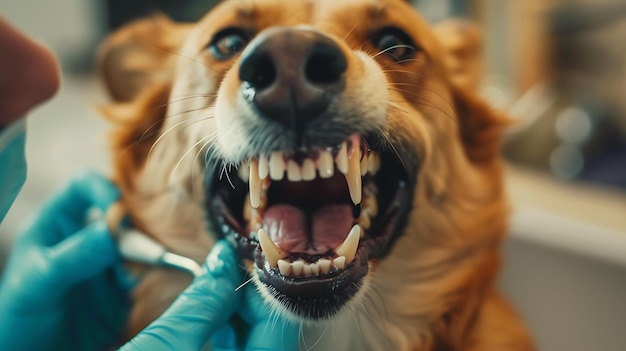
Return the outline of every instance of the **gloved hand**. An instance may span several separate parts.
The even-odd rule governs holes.
[[[248,283],[245,288],[235,291],[241,283],[244,273],[237,261],[233,248],[226,241],[219,241],[213,248],[204,265],[206,273],[196,278],[193,282],[161,316],[120,349],[124,351],[155,350],[200,350],[213,333],[212,342],[214,350],[294,351],[298,349],[299,331],[298,325],[281,319],[270,312],[253,285]],[[244,345],[237,345],[234,331],[226,323],[235,311],[248,323]]]
[[[103,210],[109,207],[118,197],[118,190],[114,185],[97,174],[87,173],[77,178],[46,202],[36,215],[16,237],[0,287],[0,350],[100,350],[113,346],[112,342],[119,341],[124,327],[130,304],[124,282],[112,267],[116,264],[121,269],[116,245],[110,236],[104,221],[97,221],[86,226],[87,211],[94,206]]]
[[[125,278],[116,246],[103,221],[94,222],[85,227],[87,211],[94,206],[105,211],[118,198],[118,192],[114,185],[96,174],[86,174],[72,182],[44,205],[34,220],[19,234],[13,247],[0,289],[0,350],[97,350],[108,349],[121,339],[130,305],[128,293],[132,283]],[[298,326],[280,320],[269,313],[252,285],[248,284],[243,290],[235,291],[244,278],[233,250],[226,242],[218,242],[205,262],[206,274],[196,278],[165,313],[126,345],[122,350],[199,350],[212,334],[218,350],[297,350]],[[238,312],[249,325],[245,345],[237,345],[232,330],[224,325],[234,312]]]

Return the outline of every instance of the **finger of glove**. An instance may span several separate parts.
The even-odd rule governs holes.
[[[225,324],[220,327],[211,337],[211,343],[214,351],[235,351],[239,350],[237,343],[237,339],[236,334],[233,328],[230,324]]]
[[[128,343],[121,350],[196,350],[203,346],[214,332],[226,322],[235,310],[239,307],[241,300],[241,293],[235,291],[241,280],[241,273],[234,251],[228,243],[221,241],[215,244],[205,263],[206,273],[196,278],[193,282],[162,315]]]
[[[116,246],[109,232],[106,223],[102,219],[91,224],[49,249],[49,259],[50,269],[46,277],[48,286],[53,287],[55,292],[62,295],[66,289],[80,282],[95,276],[115,263],[119,261],[119,254]]]
[[[107,208],[119,198],[119,191],[115,185],[98,173],[86,171],[72,180],[48,199],[37,213],[36,217],[30,222],[18,237],[18,243],[25,242],[27,246],[34,242],[40,245],[50,246],[55,244],[65,237],[74,233],[85,225],[88,210],[94,207],[103,210]]]
[[[244,306],[241,313],[245,320],[252,326],[248,338],[246,346],[246,350],[251,351],[263,351],[298,350],[298,345],[300,328],[298,323],[295,323],[287,319],[264,302],[262,297],[256,289],[252,286],[247,286],[244,291]]]

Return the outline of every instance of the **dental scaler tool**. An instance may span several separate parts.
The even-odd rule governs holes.
[[[136,229],[125,229],[120,232],[118,242],[120,252],[123,258],[135,262],[156,266],[164,266],[181,270],[186,271],[194,277],[201,275],[203,271],[201,266],[195,261],[187,257],[170,252],[163,246]]]
[[[169,267],[187,272],[195,278],[203,273],[202,267],[195,261],[187,257],[168,251],[164,246],[137,229],[125,227],[122,223],[127,214],[124,210],[122,204],[118,202],[110,207],[106,214],[106,220],[110,231],[117,239],[119,250],[122,257],[127,260],[139,263],[155,266]]]

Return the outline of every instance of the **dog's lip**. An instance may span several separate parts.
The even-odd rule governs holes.
[[[344,269],[324,276],[308,277],[286,277],[275,269],[270,267],[262,257],[261,249],[256,250],[257,261],[262,260],[264,264],[256,269],[259,280],[268,290],[271,295],[279,301],[295,315],[313,320],[326,318],[338,312],[353,296],[360,289],[369,267],[367,249],[360,245],[355,258],[349,266]]]

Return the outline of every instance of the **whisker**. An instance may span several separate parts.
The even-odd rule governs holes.
[[[250,278],[236,288],[235,291],[235,292],[238,291],[246,285],[253,281],[253,278]]]
[[[199,148],[194,161],[194,165],[196,165],[196,166],[200,164],[199,159],[200,156],[202,152],[206,147],[208,152],[208,150],[209,144],[213,142],[217,137],[217,132],[215,131],[210,134],[209,135],[210,139],[209,139]],[[196,183],[195,172],[193,172],[191,182],[192,182],[192,186],[195,190],[196,188]],[[206,164],[203,168],[203,170],[206,169]],[[202,173],[202,170],[201,172],[198,173]],[[200,187],[197,188],[200,189]]]
[[[224,175],[225,176],[231,187],[234,191],[236,189],[229,174],[231,170],[231,166],[232,167],[236,166],[233,164],[228,164],[224,161],[220,161],[222,162],[222,164],[219,177],[220,180],[224,179]]]
[[[185,127],[188,127],[196,123],[205,121],[214,117],[212,116],[198,116],[197,119],[191,119],[182,121],[177,123],[168,129],[159,136],[151,146],[148,153],[146,158],[149,160],[154,149],[160,141],[172,131],[178,127],[185,124]]]
[[[182,163],[182,162],[187,156],[190,152],[194,150],[197,146],[205,141],[209,136],[202,138],[188,149],[179,160],[170,175],[170,180],[171,180],[176,172],[177,172],[178,168]]]
[[[345,41],[352,33],[361,23],[361,21],[357,21],[352,28],[344,35],[343,40]]]
[[[424,91],[431,93],[436,96],[440,98],[446,104],[450,111],[446,111],[440,106],[436,104],[431,102],[421,95],[414,92],[403,89],[397,88],[392,88],[390,87],[387,89],[412,96],[416,102],[421,104],[424,106],[430,107],[442,113],[450,120],[456,123],[456,119],[449,113],[454,111],[454,109],[450,103],[441,95],[429,89]]]
[[[324,330],[320,334],[317,339],[311,346],[311,347],[306,350],[312,350],[321,342],[322,338],[326,331],[327,327],[325,324]]]
[[[197,98],[208,98],[217,97],[217,94],[194,94],[196,95],[191,95],[178,97],[176,98],[172,98],[167,102],[163,104],[156,106],[157,108],[161,108],[166,107],[172,104]]]
[[[389,143],[389,144],[396,155],[398,159],[401,163],[403,168],[406,172],[409,172],[409,170],[405,163],[405,162],[394,145],[393,143]]]
[[[165,116],[165,119],[170,119],[182,116],[189,113],[204,110],[210,110],[214,109],[210,106],[200,106],[202,107],[198,107],[187,110],[181,111],[175,114],[172,114]]]
[[[399,45],[394,45],[385,49],[380,51],[372,56],[372,58],[375,58],[389,51],[399,48],[405,48],[415,50],[415,47],[411,45],[401,44],[397,44]],[[394,56],[398,61],[400,59]]]
[[[415,72],[408,70],[384,70],[385,73],[400,73],[414,75],[422,78],[423,74],[416,72]]]
[[[409,62],[418,62],[422,61],[424,62],[428,61],[423,58],[409,58],[400,60],[391,63],[388,65],[380,67],[384,70],[395,65],[401,64]]]

